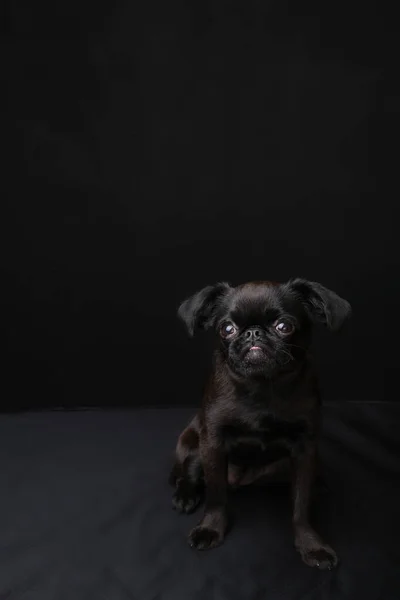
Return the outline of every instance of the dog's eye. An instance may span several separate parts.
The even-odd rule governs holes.
[[[232,323],[228,322],[227,322],[222,325],[220,330],[221,336],[226,338],[231,336],[236,332],[236,328],[235,327]]]
[[[280,334],[287,335],[291,334],[293,332],[294,328],[292,324],[286,321],[281,321],[277,323],[275,327],[276,329]]]

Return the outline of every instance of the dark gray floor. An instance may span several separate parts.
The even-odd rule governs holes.
[[[0,416],[1,493],[0,498],[0,600],[262,600],[400,600],[400,554],[397,538],[400,528],[400,445],[399,441],[400,407],[394,404],[349,404],[324,406],[324,437],[321,444],[325,486],[320,492],[314,518],[315,525],[341,556],[341,566],[335,572],[319,572],[304,566],[293,548],[290,523],[290,501],[286,487],[241,490],[232,494],[231,502],[235,517],[234,527],[221,548],[205,553],[196,553],[186,545],[186,534],[200,515],[179,516],[172,512],[167,478],[176,437],[193,411],[184,409],[101,412],[59,412]]]

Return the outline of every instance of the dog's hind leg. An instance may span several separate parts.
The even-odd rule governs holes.
[[[253,484],[261,485],[274,483],[276,482],[281,483],[290,483],[290,461],[286,457],[268,465],[255,467],[239,467],[235,465],[229,464],[228,471],[228,483],[233,487],[245,486]]]
[[[179,437],[175,453],[175,463],[170,475],[169,481],[175,488],[172,503],[175,510],[185,513],[191,513],[198,507],[203,497],[204,487],[204,482],[203,471],[200,460],[199,449],[198,419],[197,415]]]

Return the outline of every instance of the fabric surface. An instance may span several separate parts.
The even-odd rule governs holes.
[[[0,510],[0,600],[260,600],[266,598],[273,600],[398,600],[400,596],[399,508],[400,500],[399,469],[400,447],[398,435],[400,407],[393,404],[348,403],[324,406],[324,433],[321,445],[324,485],[319,488],[313,519],[316,528],[337,551],[341,559],[340,567],[332,572],[320,572],[304,565],[294,549],[290,521],[290,499],[286,485],[243,489],[231,494],[230,502],[235,518],[234,526],[222,547],[203,554],[190,549],[185,536],[202,515],[178,516],[171,508],[171,490],[167,482],[177,436],[194,411],[189,409],[33,413],[0,416],[1,479]]]

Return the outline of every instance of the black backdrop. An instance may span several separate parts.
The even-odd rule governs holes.
[[[382,85],[384,64],[382,15],[374,4],[331,3],[252,0],[245,2],[155,2],[62,0],[47,3],[18,0],[3,3],[5,29],[2,36],[1,68],[8,104],[2,118],[4,151],[1,212],[2,402],[4,409],[51,406],[191,404],[199,401],[201,379],[208,360],[205,340],[189,341],[175,316],[179,300],[202,286],[220,279],[237,283],[254,278],[283,280],[298,275],[323,282],[351,301],[355,312],[352,324],[337,337],[319,333],[316,345],[326,398],[342,400],[397,400],[395,381],[397,362],[392,320],[400,300],[398,272],[399,243],[395,236],[394,201],[378,189],[381,159],[385,152],[380,117],[386,103]],[[390,24],[384,35],[390,43]]]

